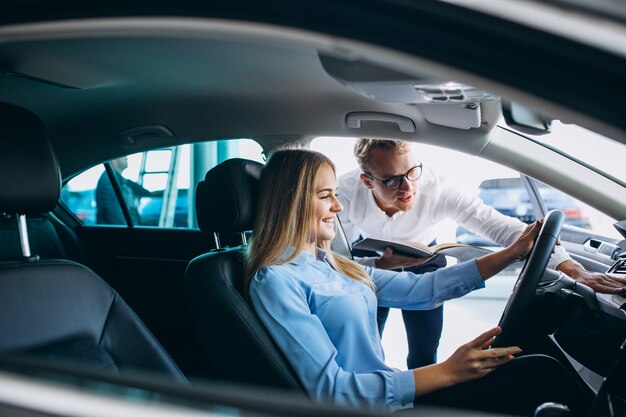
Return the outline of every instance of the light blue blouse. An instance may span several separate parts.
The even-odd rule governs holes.
[[[413,310],[432,309],[448,299],[460,297],[473,290],[485,286],[474,260],[419,275],[409,272],[397,272],[364,267],[376,284],[377,294],[364,284],[344,276],[330,267],[324,251],[319,249],[316,255],[303,251],[289,263],[266,267],[256,273],[251,281],[250,296],[253,307],[281,350],[285,354],[310,396],[317,400],[329,400],[337,404],[387,408],[393,410],[412,407],[415,389],[413,370],[400,371],[386,365],[376,322],[377,305]]]

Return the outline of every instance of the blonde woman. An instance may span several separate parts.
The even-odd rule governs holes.
[[[523,259],[529,252],[540,227],[539,222],[529,226],[519,239],[503,250],[480,258],[420,275],[378,269],[359,265],[330,251],[330,242],[335,236],[335,221],[342,206],[337,197],[337,182],[333,163],[321,153],[304,150],[285,150],[274,153],[262,174],[254,237],[248,255],[247,274],[250,303],[291,364],[310,396],[317,400],[329,400],[337,404],[387,408],[393,410],[408,408],[425,395],[463,382],[481,378],[514,359],[521,351],[518,347],[484,349],[499,332],[499,328],[491,329],[460,348],[445,362],[401,372],[385,364],[376,321],[376,309],[378,305],[408,309],[428,309],[484,286],[484,281],[515,261]],[[474,385],[470,384],[467,391],[446,395],[454,405],[482,408],[485,393],[496,394],[498,387],[477,387],[482,393],[479,399],[466,398]],[[530,411],[542,402],[544,398],[532,398],[539,403],[528,405]]]

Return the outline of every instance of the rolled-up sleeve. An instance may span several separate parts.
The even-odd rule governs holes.
[[[471,231],[495,242],[504,247],[511,245],[524,231],[527,225],[516,218],[504,215],[492,207],[487,205],[479,197],[472,197],[452,187],[444,186],[440,192],[440,197],[436,202],[433,210],[444,214]],[[554,269],[562,262],[572,259],[561,245],[555,247],[554,252],[549,261],[548,267]]]
[[[476,289],[483,288],[485,284],[479,273],[475,260],[471,260],[462,263],[422,274],[417,274],[410,272],[398,272],[366,267],[364,267],[373,279],[377,288],[378,302],[380,306],[400,308],[408,310],[424,310],[436,307],[446,300],[460,297]]]
[[[318,317],[312,313],[308,303],[306,291],[294,280],[290,279],[280,272],[274,272],[271,266],[256,274],[251,284],[250,299],[257,314],[294,369],[310,396],[316,400],[331,401],[340,405],[354,405],[395,410],[412,406],[415,392],[415,385],[412,371],[383,370],[366,373],[347,372],[338,365],[337,358],[337,351]]]

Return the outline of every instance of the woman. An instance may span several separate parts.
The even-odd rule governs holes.
[[[364,267],[332,253],[329,242],[335,237],[335,218],[342,207],[337,198],[337,185],[334,166],[329,159],[320,153],[304,150],[287,150],[274,153],[263,172],[262,176],[254,238],[248,256],[249,298],[256,312],[290,362],[310,396],[320,400],[329,399],[338,404],[384,407],[393,410],[411,407],[416,398],[459,383],[482,377],[514,359],[521,350],[517,347],[485,349],[499,332],[499,328],[491,329],[457,350],[447,361],[429,366],[405,371],[394,370],[385,364],[376,321],[376,305],[409,309],[428,309],[484,286],[484,281],[513,262],[523,259],[529,252],[540,227],[540,222],[530,225],[516,242],[501,251],[467,262],[419,275]]]

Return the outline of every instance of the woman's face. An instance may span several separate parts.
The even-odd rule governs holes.
[[[332,240],[335,236],[335,222],[337,214],[343,207],[337,198],[337,183],[334,171],[331,166],[326,164],[321,167],[318,173],[315,185],[314,208],[314,237],[316,241]]]

